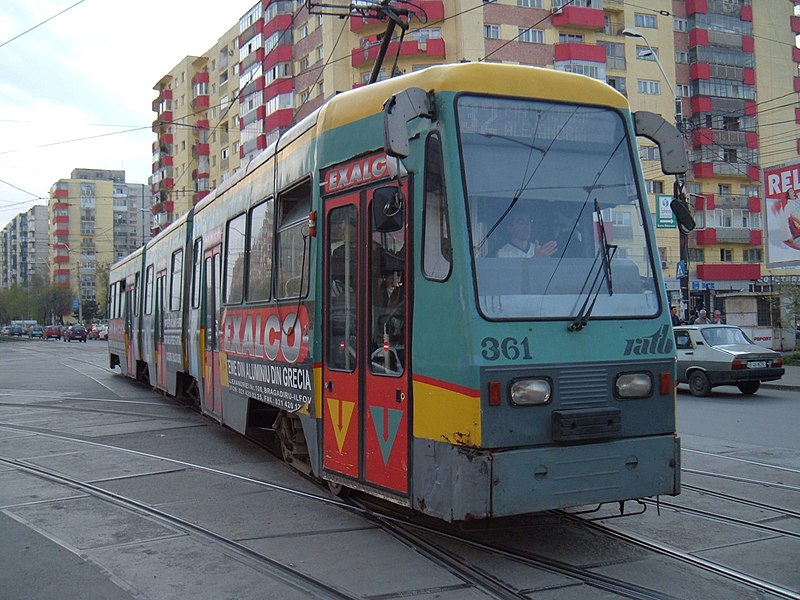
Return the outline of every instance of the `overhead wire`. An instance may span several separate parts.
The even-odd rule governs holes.
[[[62,10],[41,22],[35,25],[0,44],[0,48],[31,32],[50,21],[72,9],[86,1],[87,0],[77,0],[79,1],[70,6]]]

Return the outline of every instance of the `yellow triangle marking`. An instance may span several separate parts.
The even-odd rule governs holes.
[[[341,453],[351,420],[355,406],[355,402],[338,400],[337,399],[327,398],[328,408],[331,418],[339,452]]]

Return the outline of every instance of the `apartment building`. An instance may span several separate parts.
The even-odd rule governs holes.
[[[52,185],[47,209],[50,217],[49,241],[52,282],[59,285],[68,285],[73,291],[74,297],[83,300],[93,300],[102,304],[105,300],[105,281],[98,281],[98,267],[106,267],[150,240],[150,207],[152,203],[149,187],[143,184],[126,183],[124,170],[74,169],[69,179],[62,179]]]
[[[158,233],[178,216],[186,212],[239,167],[239,102],[238,47],[239,25],[235,24],[216,44],[201,56],[187,56],[159,80],[153,88],[159,93],[153,104],[153,110],[157,115],[152,127],[157,139],[153,144],[152,174],[149,180],[153,201],[150,207],[153,217],[152,234]]]
[[[761,173],[764,166],[798,161],[800,128],[798,64],[800,57],[795,41],[800,25],[793,0],[639,0],[636,4],[619,0],[498,0],[467,7],[453,0],[426,0],[394,7],[410,11],[407,30],[401,35],[396,27],[383,66],[375,67],[387,21],[366,5],[264,0],[253,5],[241,18],[234,37],[226,33],[228,56],[233,48],[238,64],[228,63],[230,87],[239,86],[230,96],[238,98],[239,128],[238,164],[243,165],[290,127],[335,94],[396,73],[410,72],[440,63],[483,60],[532,65],[579,73],[605,81],[628,97],[634,110],[647,110],[674,118],[684,135],[691,165],[685,185],[699,224],[698,230],[683,239],[666,210],[675,180],[661,173],[657,149],[644,140],[639,140],[664,273],[671,301],[681,299],[680,273],[688,274],[689,305],[711,305],[715,292],[758,290],[770,273],[764,263],[764,198]],[[172,146],[171,164],[191,164],[197,142]],[[166,193],[174,202],[163,206],[166,222],[190,206],[190,202],[179,203],[180,195]],[[200,73],[221,50],[215,46],[204,60],[188,57],[185,67],[201,65]],[[164,95],[171,84],[174,105],[177,74],[172,72],[157,87]],[[171,139],[162,135],[164,105],[159,103],[158,140]],[[624,229],[626,215],[611,216],[616,226]],[[183,188],[172,179],[173,192]],[[174,126],[165,136],[178,134]]]
[[[48,228],[47,207],[39,205],[17,215],[5,226],[0,234],[0,288],[6,289],[15,285],[27,287],[38,278],[42,284],[49,280],[47,232]]]

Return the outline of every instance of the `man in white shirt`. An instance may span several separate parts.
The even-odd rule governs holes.
[[[558,246],[556,240],[551,240],[541,245],[537,239],[531,242],[533,222],[529,214],[519,210],[517,213],[508,215],[507,229],[511,240],[497,251],[497,257],[506,258],[544,258],[549,257],[556,252]]]

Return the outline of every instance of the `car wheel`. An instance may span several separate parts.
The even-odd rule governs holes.
[[[693,371],[689,377],[689,382],[690,391],[693,395],[701,397],[709,395],[711,388],[710,382],[705,374],[701,371]]]
[[[741,393],[745,395],[751,395],[756,393],[760,386],[760,381],[754,381],[750,382],[746,382],[738,384],[737,386]]]

